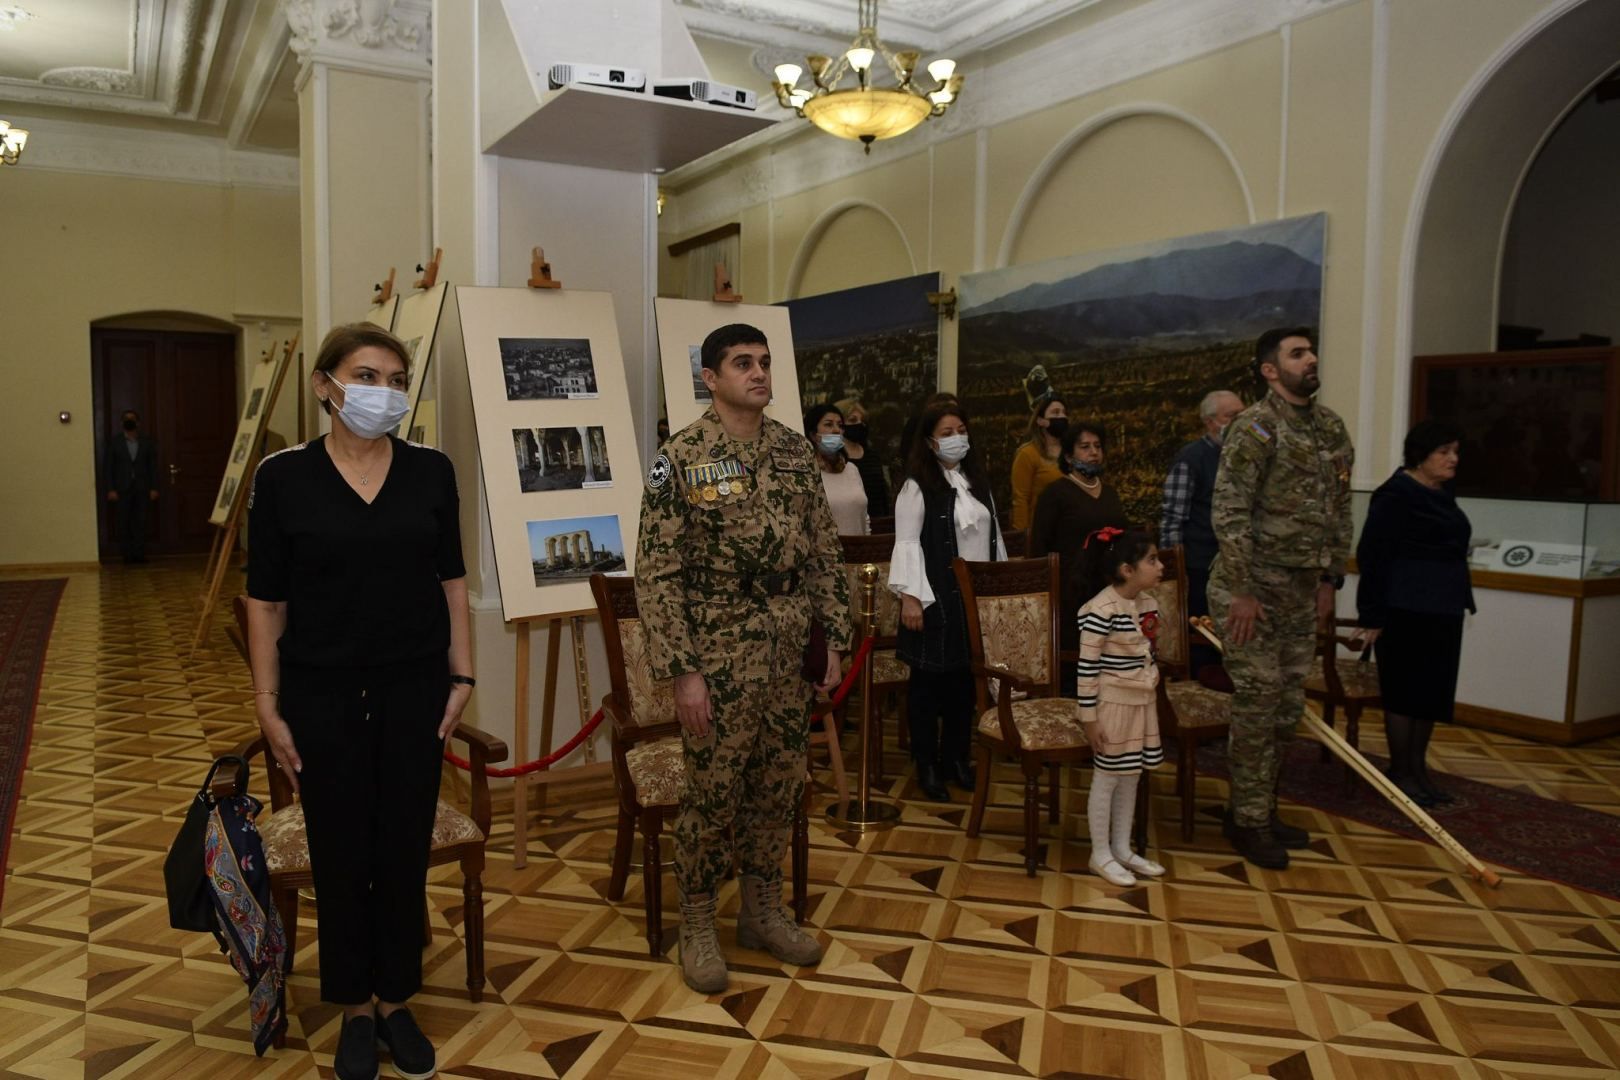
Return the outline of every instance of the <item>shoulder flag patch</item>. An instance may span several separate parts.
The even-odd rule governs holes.
[[[1248,429],[1261,440],[1268,443],[1273,437],[1271,432],[1257,420],[1251,419],[1247,425]]]

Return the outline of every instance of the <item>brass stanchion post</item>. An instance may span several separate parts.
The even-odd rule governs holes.
[[[826,819],[836,827],[861,833],[879,831],[894,827],[900,816],[899,807],[891,801],[873,799],[869,790],[872,754],[882,750],[873,746],[873,682],[871,658],[869,654],[860,674],[861,704],[861,735],[857,785],[846,802],[834,802],[826,812]],[[877,636],[877,592],[879,572],[875,565],[868,563],[860,570],[861,592],[862,642]]]

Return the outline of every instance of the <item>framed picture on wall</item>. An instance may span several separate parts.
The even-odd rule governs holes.
[[[611,293],[458,286],[456,290],[504,617],[509,621],[594,610],[588,584],[590,574],[632,571],[642,489],[626,379]]]
[[[771,355],[772,399],[765,414],[797,430],[802,426],[802,410],[791,322],[788,309],[778,306],[720,303],[709,301],[656,298],[655,308],[666,408],[671,432],[677,432],[700,417],[709,403],[701,372],[700,346],[709,333],[722,326],[736,322],[754,326],[765,334]]]
[[[1461,433],[1455,490],[1457,495],[1583,502],[1620,500],[1620,348],[1600,347],[1414,357],[1411,422],[1428,417],[1453,422]]]

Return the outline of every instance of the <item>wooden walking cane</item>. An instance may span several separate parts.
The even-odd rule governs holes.
[[[1500,876],[1476,858],[1380,770],[1370,763],[1335,730],[1323,722],[1312,707],[1307,703],[1302,719],[1305,725],[1315,736],[1442,847],[1463,863],[1472,877],[1494,888],[1501,884]],[[1216,632],[1214,620],[1207,616],[1194,616],[1189,620],[1193,628],[1224,654],[1224,644]]]

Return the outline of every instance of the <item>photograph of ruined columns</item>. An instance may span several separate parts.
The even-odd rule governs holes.
[[[613,485],[605,432],[601,425],[545,428],[514,428],[512,434],[521,490],[527,492],[607,488]]]
[[[540,586],[587,578],[595,572],[609,573],[626,569],[625,551],[618,517],[613,515],[529,521],[527,525],[535,585]]]

